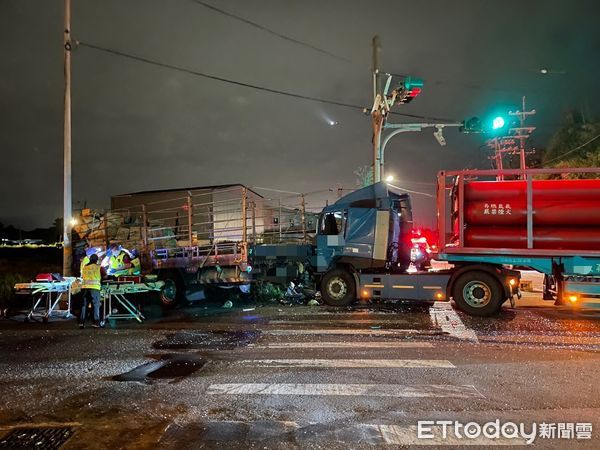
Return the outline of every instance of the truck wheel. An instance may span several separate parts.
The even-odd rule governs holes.
[[[478,316],[489,316],[497,313],[505,299],[502,287],[495,277],[487,273],[474,271],[476,272],[468,272],[460,276],[454,284],[452,291],[453,298],[459,308],[463,311],[471,315]]]
[[[335,269],[326,273],[323,277],[321,283],[321,293],[325,303],[332,306],[346,306],[351,304],[356,298],[356,287],[354,278],[350,273],[342,269]]]
[[[167,272],[159,275],[159,279],[165,283],[159,293],[159,298],[162,306],[167,309],[174,308],[180,301],[183,297],[184,286],[178,274],[173,272]]]

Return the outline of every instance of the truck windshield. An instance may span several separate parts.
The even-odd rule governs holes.
[[[344,235],[345,231],[345,226],[347,218],[347,211],[337,211],[335,212],[325,213],[321,218],[319,230],[319,234],[324,235]]]
[[[397,212],[401,222],[409,222],[409,223],[413,221],[411,204],[409,199],[402,199],[397,202],[396,201],[394,205],[394,209]]]

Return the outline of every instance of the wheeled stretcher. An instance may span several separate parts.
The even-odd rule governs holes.
[[[134,319],[141,323],[145,318],[140,310],[127,296],[145,293],[160,290],[164,283],[161,281],[133,281],[117,279],[103,282],[101,289],[101,295],[103,302],[103,311],[104,321],[111,319]],[[123,309],[119,312],[118,305]]]
[[[46,281],[36,281],[25,283],[17,283],[14,288],[17,294],[22,295],[32,295],[32,306],[25,318],[25,322],[37,318],[41,318],[44,323],[47,323],[50,317],[53,316],[68,318],[72,317],[70,310],[72,290],[73,283],[76,281],[76,277],[67,277],[62,280]],[[63,304],[65,309],[60,309]]]

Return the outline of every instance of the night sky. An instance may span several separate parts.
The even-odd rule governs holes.
[[[73,0],[73,39],[178,66],[265,87],[370,107],[371,38],[379,33],[383,46],[382,69],[388,72],[421,76],[426,82],[422,95],[409,105],[396,108],[397,112],[461,120],[472,115],[483,116],[501,104],[516,110],[523,94],[539,113],[530,123],[537,126],[535,143],[542,147],[569,108],[599,118],[600,33],[598,1],[355,1],[209,0],[215,6],[324,51],[289,41],[188,0]],[[108,207],[110,195],[141,190],[234,183],[306,192],[339,187],[354,188],[356,167],[371,163],[371,120],[354,109],[302,100],[201,78],[82,47],[73,52],[73,198],[76,206]],[[50,225],[62,212],[62,131],[63,103],[62,38],[63,0],[0,0],[0,145],[2,161],[0,221],[27,228]],[[489,168],[488,151],[480,148],[483,136],[459,134],[454,128],[444,131],[448,145],[440,148],[430,131],[395,138],[386,150],[387,171],[395,174],[401,187],[432,193],[436,172],[441,169]],[[416,219],[421,224],[432,225],[434,204],[428,197],[414,196]],[[544,66],[552,71],[546,76],[538,72]],[[325,198],[313,198],[313,207]],[[391,121],[411,121],[399,116]]]

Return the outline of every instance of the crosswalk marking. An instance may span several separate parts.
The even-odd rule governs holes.
[[[450,361],[446,360],[412,359],[262,359],[258,360],[242,360],[237,363],[247,366],[262,367],[307,367],[330,368],[457,368]]]
[[[434,330],[399,329],[275,329],[271,330],[264,330],[262,334],[279,335],[373,335],[377,336],[384,335],[400,335],[413,334],[426,335],[439,334],[439,332]]]
[[[277,439],[282,447],[287,443],[299,442],[308,444],[314,442],[321,444],[332,443],[360,444],[371,446],[393,445],[402,447],[415,445],[432,446],[467,446],[526,445],[525,439],[520,437],[509,438],[501,437],[488,438],[482,433],[476,437],[466,437],[463,433],[461,438],[457,437],[450,429],[446,432],[445,437],[441,426],[432,426],[427,433],[434,434],[433,438],[419,438],[417,425],[411,424],[406,425],[358,423],[347,426],[343,426],[333,423],[300,423],[293,421],[263,420],[246,421],[205,421],[201,422],[202,433],[200,441],[239,442],[255,442],[267,439]],[[170,448],[179,448],[177,436],[172,435],[159,442],[161,447]]]
[[[407,385],[385,384],[299,384],[277,383],[229,383],[225,384],[211,384],[205,392],[209,395],[299,395],[322,396],[363,396],[386,397],[424,398],[481,398],[485,397],[472,385]]]
[[[418,438],[418,430],[416,425],[403,426],[395,425],[373,425],[363,424],[361,427],[376,429],[381,435],[386,444],[401,446],[420,445],[432,446],[457,445],[476,445],[480,446],[497,445],[526,445],[525,439],[519,438],[508,439],[504,438],[491,439],[484,436],[483,434],[475,438],[468,438],[464,437],[461,439],[455,436],[451,433],[447,433],[445,437],[441,426],[435,426],[431,427],[431,433],[435,436],[432,438]]]
[[[248,347],[258,349],[280,349],[303,348],[309,349],[324,348],[378,348],[385,349],[408,348],[432,348],[433,344],[426,342],[374,342],[370,341],[344,342],[333,342],[293,342],[273,343],[261,345],[249,344]]]

